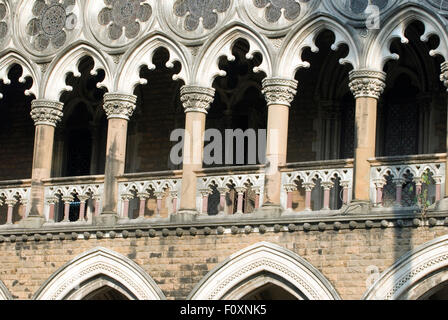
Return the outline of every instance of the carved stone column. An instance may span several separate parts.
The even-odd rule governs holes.
[[[63,107],[62,102],[39,99],[32,101],[31,109],[31,116],[35,124],[35,134],[31,184],[31,200],[30,211],[27,218],[21,222],[24,227],[35,228],[40,227],[44,221],[43,215],[44,205],[44,188],[42,180],[50,178],[51,174],[53,150],[54,138],[54,134],[56,125],[61,119],[63,115],[62,111]]]
[[[182,86],[180,94],[180,98],[186,113],[184,142],[183,155],[183,170],[182,177],[181,200],[179,214],[199,214],[196,205],[197,183],[196,171],[202,169],[204,139],[205,125],[207,111],[214,99],[215,90],[212,88],[192,86]]]
[[[442,71],[440,78],[446,88],[448,88],[448,62],[444,62],[441,66],[441,73]],[[448,178],[448,157],[447,157],[445,169],[445,186],[444,203],[445,203],[444,207],[448,208],[448,182],[447,184]],[[448,154],[448,118],[447,120],[447,124],[446,143],[446,151]]]
[[[367,159],[375,157],[376,137],[377,105],[380,95],[384,92],[385,84],[386,74],[380,71],[364,70],[355,70],[350,72],[350,82],[349,86],[356,99],[355,124],[355,157],[354,168],[353,205],[358,205],[362,203],[370,205],[369,193],[370,187],[370,165]]]
[[[286,163],[288,135],[289,107],[294,98],[298,82],[296,80],[292,80],[276,78],[265,78],[262,83],[263,87],[263,93],[266,99],[268,108],[267,140],[266,155],[266,168],[264,192],[264,203],[262,209],[273,210],[278,212],[282,210],[280,202],[281,184],[281,174],[278,167]]]
[[[114,93],[106,93],[104,96],[104,102],[103,107],[108,119],[108,127],[106,153],[106,157],[104,185],[103,208],[99,223],[110,224],[115,223],[117,218],[118,186],[117,177],[124,174],[126,150],[127,132],[128,122],[136,107],[137,96],[133,95]]]

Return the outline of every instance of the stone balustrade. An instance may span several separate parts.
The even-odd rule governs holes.
[[[379,208],[386,208],[390,207],[399,208],[417,207],[424,197],[430,206],[444,197],[445,181],[446,154],[434,154],[432,155],[423,155],[400,157],[386,157],[370,159],[371,167],[371,174],[370,197],[374,205]],[[423,194],[423,198],[418,196]]]
[[[24,217],[28,211],[28,207],[30,202],[30,180],[25,181],[6,181],[0,184],[0,209],[2,213],[0,217],[0,224],[5,225],[9,225],[13,224],[14,220],[13,214],[16,209],[17,211],[17,216]]]
[[[282,188],[281,199],[282,205],[287,211],[294,212],[325,211],[334,210],[339,210],[345,204],[349,204],[352,199],[353,177],[353,160],[334,160],[330,161],[322,161],[298,163],[292,163],[282,167]]]
[[[181,175],[182,171],[170,171],[166,172],[162,172],[131,174],[127,174],[120,177],[118,187],[119,191],[118,212],[120,218],[136,219],[153,218],[165,218],[170,215],[175,213],[179,210],[181,185]]]
[[[263,194],[265,174],[261,166],[246,166],[242,167],[234,167],[222,168],[204,169],[198,173],[197,209],[203,215],[230,214],[237,214],[250,213],[259,208],[263,202]],[[226,174],[221,173],[226,172]]]
[[[101,211],[101,203],[104,191],[104,176],[90,176],[86,177],[55,178],[44,180],[45,190],[45,202],[44,211],[46,220],[51,223],[66,222],[92,222],[94,216],[98,216]]]

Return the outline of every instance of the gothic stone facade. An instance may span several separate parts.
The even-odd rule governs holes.
[[[187,0],[0,0],[0,299],[442,299],[448,297],[448,199],[447,167],[448,2],[442,1],[213,0],[201,1]],[[222,141],[224,155],[214,154],[214,164],[203,158],[210,146],[201,142],[206,128],[224,134],[226,129],[265,130],[267,147],[245,145],[243,159],[226,159],[230,151]],[[172,160],[175,144],[170,137],[177,128],[192,133],[183,137],[183,163]],[[252,160],[254,152],[266,158]]]

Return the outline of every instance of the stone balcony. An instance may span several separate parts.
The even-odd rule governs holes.
[[[446,154],[380,158],[371,159],[371,208],[361,214],[348,214],[346,209],[350,206],[353,183],[353,159],[291,163],[281,167],[282,179],[281,204],[284,209],[281,213],[271,213],[262,209],[265,174],[265,169],[262,165],[203,169],[197,172],[197,193],[196,202],[198,215],[187,217],[178,214],[181,197],[182,171],[169,171],[126,174],[118,178],[118,218],[116,226],[108,227],[95,223],[94,217],[101,215],[104,183],[104,175],[46,179],[44,183],[45,194],[44,223],[41,229],[32,231],[22,227],[20,223],[28,211],[30,195],[30,180],[0,181],[0,234],[20,233],[27,234],[34,232],[49,234],[64,232],[99,232],[103,230],[158,230],[164,234],[179,234],[187,230],[194,233],[199,227],[208,232],[234,232],[271,228],[278,231],[290,228],[309,230],[313,229],[342,228],[377,226],[382,227],[399,220],[416,223],[420,210],[415,199],[417,193],[426,190],[430,204],[429,216],[435,217],[431,223],[445,223],[443,211],[436,211],[433,204],[444,197],[445,171]],[[429,185],[423,185],[421,180],[425,171],[429,178]]]

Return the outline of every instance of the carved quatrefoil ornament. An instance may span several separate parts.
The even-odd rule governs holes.
[[[7,17],[7,13],[8,11],[6,6],[4,3],[0,3],[0,44],[5,39],[8,33],[8,25],[6,21],[5,21]]]
[[[51,46],[55,49],[59,49],[66,43],[67,37],[67,33],[75,28],[77,24],[77,16],[72,12],[75,6],[75,0],[65,0],[61,1],[57,0],[36,0],[32,8],[32,13],[34,17],[28,23],[26,29],[26,34],[31,37],[31,42],[35,50],[42,52]]]
[[[98,21],[100,25],[107,26],[108,30],[108,37],[112,40],[118,40],[123,34],[123,28],[126,39],[134,39],[140,32],[142,22],[147,22],[150,18],[152,14],[152,7],[143,0],[103,0],[107,7],[106,7],[101,10],[98,15]]]
[[[226,12],[230,5],[230,0],[177,0],[174,4],[173,10],[175,15],[179,17],[185,17],[184,25],[185,31],[195,31],[198,27],[201,21],[204,28],[207,29],[212,29],[218,24],[218,13],[222,13]]]

